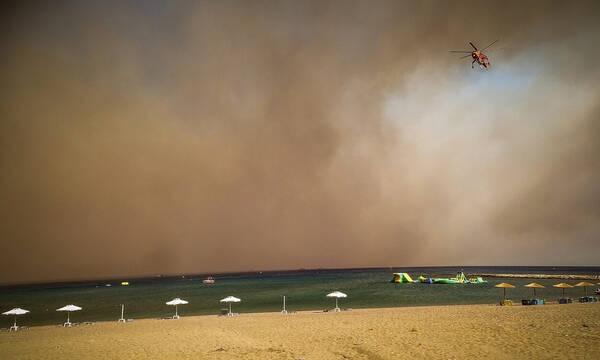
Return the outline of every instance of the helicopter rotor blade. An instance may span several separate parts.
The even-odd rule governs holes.
[[[490,47],[494,44],[499,41],[499,39],[495,41],[490,44],[481,50],[482,51],[483,51]]]
[[[471,57],[470,53],[469,55],[462,56],[457,59],[461,59]]]
[[[468,43],[476,50],[474,51],[478,51],[478,50],[475,45],[471,42]]]
[[[466,53],[470,54],[473,52],[469,51],[459,51],[451,50],[448,52],[457,53]]]

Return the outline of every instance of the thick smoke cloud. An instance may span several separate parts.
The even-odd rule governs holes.
[[[484,3],[331,1],[223,2],[52,2],[5,4],[0,34],[3,46],[0,93],[0,233],[4,255],[0,267],[0,283],[123,276],[268,269],[328,267],[511,264],[595,265],[600,254],[600,142],[600,71],[597,67],[600,6],[595,2],[488,2]],[[500,37],[500,42],[489,51],[492,70],[470,70],[469,60],[459,60],[446,50],[466,48],[469,40],[482,46]]]

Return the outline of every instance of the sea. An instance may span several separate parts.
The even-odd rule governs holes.
[[[349,296],[340,300],[340,307],[347,309],[467,304],[497,304],[502,298],[502,290],[493,286],[503,281],[515,285],[515,289],[507,289],[507,297],[514,300],[533,298],[532,289],[523,287],[526,283],[537,282],[547,288],[537,290],[538,298],[557,301],[563,290],[551,286],[562,281],[574,284],[578,282],[553,279],[487,278],[487,283],[473,284],[390,283],[393,272],[406,272],[414,279],[421,275],[428,277],[454,277],[457,271],[463,271],[467,274],[480,273],[506,273],[595,275],[600,274],[600,267],[404,267],[357,269],[327,269],[261,272],[213,275],[216,283],[209,285],[203,283],[204,275],[190,275],[133,279],[129,278],[65,283],[22,285],[0,287],[0,313],[18,307],[30,310],[29,314],[19,316],[18,325],[36,326],[62,324],[66,319],[66,314],[55,310],[65,305],[72,304],[82,307],[81,311],[71,313],[71,322],[117,321],[121,314],[121,304],[124,304],[124,317],[128,319],[162,318],[174,315],[174,308],[164,303],[178,297],[190,303],[178,306],[179,316],[206,315],[218,315],[227,305],[218,301],[230,295],[240,298],[242,302],[233,304],[233,311],[241,314],[257,312],[277,312],[282,310],[284,295],[288,311],[320,311],[334,308],[335,300],[325,296],[335,290],[345,292]],[[583,296],[584,288],[566,289],[566,295],[575,298]],[[13,317],[5,316],[0,319],[0,328],[7,328],[12,325]],[[122,286],[121,281],[128,281],[130,285]],[[588,293],[592,294],[595,289],[588,288]]]

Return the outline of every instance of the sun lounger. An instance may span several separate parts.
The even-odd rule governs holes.
[[[587,303],[592,302],[596,302],[599,300],[595,297],[580,297],[579,300],[580,303]]]
[[[545,301],[541,299],[523,299],[522,301],[522,305],[544,305],[545,303]]]
[[[559,300],[558,298],[558,303],[561,304],[568,304],[573,302],[573,299],[571,298],[560,298]]]

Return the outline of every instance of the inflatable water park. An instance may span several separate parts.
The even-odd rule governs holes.
[[[416,283],[439,284],[470,284],[483,283],[487,282],[481,277],[477,277],[467,278],[461,270],[454,278],[435,278],[420,276],[414,281],[408,273],[393,273],[394,278],[390,281],[393,283]]]

